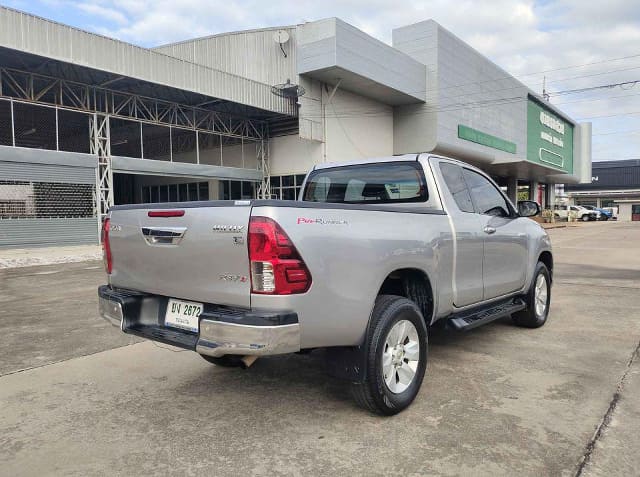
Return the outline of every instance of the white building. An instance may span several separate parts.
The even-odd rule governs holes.
[[[294,199],[305,173],[316,164],[404,153],[434,152],[464,159],[488,171],[514,197],[519,180],[531,183],[531,197],[550,204],[553,189],[546,184],[583,182],[591,179],[591,124],[578,124],[431,19],[394,30],[390,46],[335,18],[296,25],[222,34],[146,49],[0,7],[0,185],[35,185],[34,191],[51,191],[34,199],[35,214],[0,213],[0,247],[32,244],[89,242],[97,240],[99,218],[110,205],[123,203],[261,197]],[[77,210],[57,204],[76,203]]]

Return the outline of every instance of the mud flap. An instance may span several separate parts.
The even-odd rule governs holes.
[[[340,379],[346,380],[355,383],[361,383],[365,381],[366,377],[366,351],[362,345],[355,347],[335,347],[326,349],[326,361],[327,373],[331,376]]]

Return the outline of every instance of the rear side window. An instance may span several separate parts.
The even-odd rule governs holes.
[[[444,180],[458,207],[463,212],[473,213],[475,212],[469,191],[463,177],[462,169],[463,168],[455,164],[441,162],[440,167]]]
[[[322,169],[312,172],[307,179],[303,200],[313,202],[352,203],[352,204],[426,202],[428,198],[427,189],[421,165],[417,162],[391,162],[383,163],[359,165]]]

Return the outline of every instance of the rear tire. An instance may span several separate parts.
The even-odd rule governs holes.
[[[226,355],[219,357],[214,357],[206,355],[199,355],[205,360],[209,362],[218,366],[232,368],[239,368],[246,369],[246,366],[242,360],[240,356],[230,355]]]
[[[357,403],[362,407],[378,414],[387,415],[394,415],[408,407],[418,394],[426,370],[428,351],[427,329],[421,312],[415,303],[403,297],[391,295],[381,295],[376,300],[364,346],[366,357],[366,378],[363,383],[352,383],[352,393]]]
[[[528,307],[524,310],[513,314],[512,319],[516,325],[529,328],[537,328],[542,326],[546,323],[549,312],[551,293],[551,279],[549,271],[544,263],[538,262],[535,269],[531,286],[525,298]]]

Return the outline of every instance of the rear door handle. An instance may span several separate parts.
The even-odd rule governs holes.
[[[187,229],[186,227],[142,227],[142,234],[149,245],[175,245],[179,243],[183,237]]]
[[[484,232],[488,234],[492,234],[496,232],[496,229],[492,227],[488,226],[487,225],[484,229]]]

